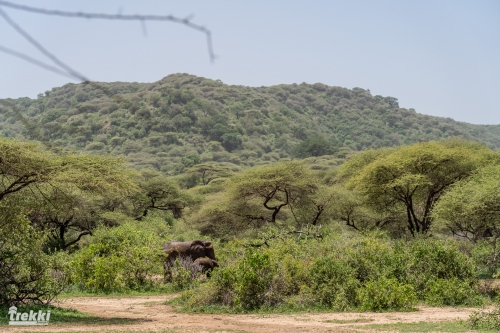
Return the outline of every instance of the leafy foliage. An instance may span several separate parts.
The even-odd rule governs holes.
[[[418,239],[408,242],[391,240],[379,234],[351,237],[344,234],[335,236],[331,235],[320,241],[315,240],[301,241],[288,238],[280,242],[274,242],[271,247],[247,248],[243,253],[238,242],[228,244],[224,250],[218,252],[221,265],[214,273],[210,281],[185,294],[186,304],[192,308],[210,305],[226,306],[235,311],[244,311],[278,307],[300,309],[313,307],[346,310],[356,308],[375,311],[394,310],[412,310],[418,301],[427,301],[432,304],[482,304],[483,300],[474,289],[474,266],[471,260],[461,253],[453,242],[424,239]]]
[[[175,290],[181,290],[190,288],[197,285],[197,280],[201,274],[202,270],[201,266],[195,264],[191,258],[187,257],[178,257],[169,268],[171,276],[170,277],[171,282]]]
[[[362,150],[403,145],[455,136],[484,143],[493,148],[500,147],[500,126],[482,126],[457,122],[449,118],[441,118],[418,114],[412,109],[400,108],[395,97],[374,96],[367,90],[359,88],[349,89],[316,84],[296,84],[254,88],[226,85],[221,82],[185,74],[173,74],[153,83],[101,83],[103,90],[89,84],[69,84],[50,90],[36,99],[10,99],[33,124],[29,130],[6,106],[0,107],[0,135],[4,137],[30,139],[43,139],[58,147],[73,150],[84,150],[97,155],[113,154],[123,156],[138,169],[149,168],[161,171],[167,175],[174,175],[189,167],[182,159],[188,156],[196,156],[201,160],[197,164],[209,162],[220,163],[224,162],[244,166],[252,166],[294,156],[303,157],[330,154],[343,155],[346,150]],[[29,131],[34,128],[40,132],[39,136]],[[109,97],[104,90],[113,93]]]
[[[406,216],[407,227],[412,234],[419,233],[425,233],[430,229],[432,222],[432,217],[431,213],[435,204],[447,188],[458,181],[467,177],[479,168],[498,159],[498,155],[485,147],[471,142],[453,139],[436,142],[429,142],[400,147],[392,151],[382,151],[377,157],[370,151],[364,165],[360,164],[363,159],[359,158],[345,164],[341,173],[349,179],[348,186],[359,191],[364,197],[366,201],[376,212],[385,215],[387,219],[401,219]]]
[[[83,235],[90,234],[100,220],[100,216],[95,209],[99,201],[104,199],[106,195],[123,198],[137,191],[138,187],[134,179],[135,171],[123,168],[120,159],[72,154],[58,154],[46,150],[38,144],[21,142],[0,138],[0,288],[0,304],[19,303],[48,303],[67,285],[69,278],[68,260],[65,253],[53,253],[53,250],[65,249],[79,241]],[[75,238],[68,240],[70,236]]]
[[[500,304],[497,302],[495,305],[494,309],[489,311],[485,310],[479,311],[474,311],[469,317],[467,321],[471,329],[477,329],[500,330]]]
[[[238,235],[242,232],[251,230],[258,231],[273,228],[297,228],[308,225],[318,225],[324,221],[328,221],[326,217],[333,202],[333,195],[325,187],[318,185],[311,171],[307,169],[305,164],[294,161],[289,161],[247,170],[230,178],[225,184],[224,189],[213,203],[207,202],[193,218],[204,233],[225,237]]]
[[[161,175],[155,174],[146,178],[140,185],[142,191],[137,194],[133,199],[135,210],[139,212],[142,215],[137,219],[141,219],[147,215],[150,210],[158,210],[171,213],[174,218],[182,218],[184,209],[195,204],[198,200],[184,191],[181,190],[176,182]]]
[[[418,301],[413,285],[407,284],[402,284],[395,278],[382,278],[375,281],[368,281],[360,291],[358,295],[361,309],[373,311],[396,310],[411,311],[417,303]]]
[[[232,173],[228,167],[224,166],[214,163],[204,163],[202,164],[198,164],[191,167],[185,170],[186,173],[195,175],[201,179],[201,184],[206,185],[215,179],[220,178],[224,178],[230,176]]]
[[[312,156],[333,155],[337,150],[336,145],[330,142],[319,136],[315,136],[313,137],[308,137],[294,148],[292,154],[296,157],[300,158],[304,158]]]
[[[500,235],[500,194],[498,190],[500,187],[500,165],[492,165],[480,169],[470,177],[454,184],[436,205],[434,213],[442,227],[455,233],[475,241],[485,238],[497,239]]]
[[[23,215],[16,211],[16,206],[7,200],[0,201],[0,306],[10,306],[14,304],[33,303],[48,303],[68,285],[70,273],[65,254],[50,255],[44,252],[45,234],[34,229]]]
[[[311,291],[315,296],[320,305],[340,310],[347,310],[355,303],[357,287],[359,289],[359,281],[355,279],[356,271],[352,267],[345,262],[340,261],[330,257],[326,257],[317,259],[312,265],[309,272],[311,283]]]
[[[477,304],[481,304],[481,296],[477,290],[478,289],[471,288],[470,281],[461,281],[455,277],[451,279],[438,279],[429,283],[426,293],[426,303],[430,305],[439,306],[475,305]]]
[[[48,151],[38,144],[30,142],[26,143],[7,139],[0,139],[0,201],[10,198],[15,205],[27,216],[36,230],[48,231],[51,238],[50,248],[65,249],[73,245],[80,240],[82,236],[89,235],[96,226],[105,220],[101,215],[117,208],[110,201],[122,201],[139,190],[135,171],[129,168],[124,167],[123,160],[116,158],[75,154],[58,154]]]
[[[74,279],[78,284],[80,289],[95,292],[115,292],[142,289],[154,286],[158,282],[154,276],[162,273],[163,252],[162,247],[164,240],[144,224],[136,224],[129,223],[113,228],[101,228],[95,232],[91,242],[75,254],[71,264],[74,270]]]

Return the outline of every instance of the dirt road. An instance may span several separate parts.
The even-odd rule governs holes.
[[[126,318],[136,320],[129,323],[77,325],[73,324],[54,324],[42,327],[0,327],[0,332],[139,332],[270,332],[368,332],[372,331],[361,329],[362,325],[405,322],[436,321],[466,319],[474,309],[460,308],[439,308],[421,307],[419,311],[414,312],[368,313],[311,313],[287,315],[272,314],[266,315],[190,314],[176,313],[174,307],[164,304],[168,296],[142,296],[123,298],[95,297],[78,297],[61,301],[55,305],[74,309],[103,318]]]

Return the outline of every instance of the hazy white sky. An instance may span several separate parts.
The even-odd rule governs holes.
[[[424,0],[412,1],[390,0],[267,1],[261,0],[229,1],[95,0],[10,0],[16,3],[52,9],[109,13],[138,14],[171,14],[182,17],[195,14],[193,21],[212,29],[215,52],[219,57],[214,64],[210,64],[204,34],[178,24],[152,22],[146,23],[147,33],[145,37],[140,23],[63,18],[33,14],[1,7],[18,23],[42,44],[62,60],[94,81],[121,81],[154,82],[172,73],[182,72],[219,80],[228,84],[263,86],[285,83],[320,82],[329,85],[370,89],[373,94],[397,97],[402,107],[415,108],[417,112],[479,124],[500,124],[499,92],[500,80],[500,1],[496,0]],[[39,93],[72,81],[0,52],[0,98],[35,97]],[[0,44],[46,61],[43,57],[0,18]]]

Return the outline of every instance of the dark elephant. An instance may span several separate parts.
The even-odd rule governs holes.
[[[192,263],[201,267],[201,271],[204,275],[206,272],[207,277],[210,277],[210,274],[214,267],[219,267],[218,262],[212,259],[204,257],[205,258],[198,258]]]
[[[170,275],[170,269],[174,264],[174,263],[177,258],[184,259],[188,259],[194,262],[196,259],[206,257],[210,259],[215,260],[215,254],[213,246],[211,241],[197,240],[183,242],[173,241],[168,243],[163,246],[163,249],[167,256],[165,263],[165,276],[168,278]]]

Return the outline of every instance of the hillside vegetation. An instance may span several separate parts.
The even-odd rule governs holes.
[[[369,90],[359,88],[349,89],[321,84],[296,84],[261,87],[230,86],[221,82],[185,74],[173,74],[153,83],[97,83],[68,84],[39,95],[37,99],[22,98],[11,101],[32,125],[29,130],[10,108],[0,105],[0,136],[18,139],[42,140],[72,150],[82,150],[101,155],[125,155],[127,161],[138,169],[156,169],[168,175],[178,174],[195,165],[210,162],[234,171],[244,167],[270,163],[285,158],[305,158],[310,156],[331,155],[342,158],[354,151],[372,148],[389,147],[456,136],[469,140],[481,142],[494,149],[500,148],[500,126],[484,126],[457,122],[452,119],[435,117],[419,114],[412,109],[400,108],[395,97],[372,96]]]

